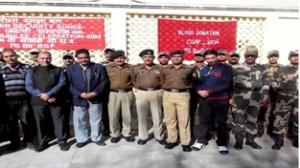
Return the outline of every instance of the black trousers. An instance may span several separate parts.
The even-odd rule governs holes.
[[[226,146],[227,144],[227,126],[226,122],[227,118],[227,114],[229,106],[228,100],[209,100],[201,98],[199,98],[199,104],[201,108],[199,110],[199,119],[200,117],[199,129],[198,138],[197,138],[199,143],[208,144],[207,134],[212,121],[211,120],[211,114],[215,114],[217,125],[217,138],[218,138],[217,142],[218,146]]]
[[[49,136],[51,132],[51,128],[49,128],[49,123],[52,120],[54,127],[54,131],[55,135],[58,139],[58,144],[61,144],[66,143],[67,139],[66,129],[65,126],[64,121],[65,123],[64,114],[61,106],[50,106],[46,105],[48,106],[32,106],[33,108],[34,115],[36,122],[37,130],[39,145],[46,145],[51,139],[51,137]]]
[[[70,118],[73,111],[73,106],[71,102],[67,102],[62,105],[62,110],[64,114],[64,125],[67,135],[67,137],[70,137],[71,136],[70,127]]]
[[[36,133],[35,124],[32,109],[31,109],[28,101],[26,100],[11,100],[7,101],[7,104],[9,116],[9,121],[8,125],[10,140],[13,144],[20,144],[19,127],[18,121],[20,120],[22,127],[24,135],[23,140],[26,143],[32,143],[34,137]]]
[[[195,119],[195,115],[198,103],[199,103],[199,96],[196,92],[195,89],[191,89],[190,92],[190,120],[191,136],[193,139],[194,135],[194,131]]]

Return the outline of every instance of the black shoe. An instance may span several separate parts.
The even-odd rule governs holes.
[[[70,148],[70,146],[65,143],[61,144],[59,144],[60,150],[63,151],[68,151]]]
[[[135,138],[131,136],[127,136],[129,137],[124,137],[127,142],[134,142],[135,140]]]
[[[250,146],[251,148],[256,149],[262,149],[262,147],[255,142],[254,141],[252,142],[247,142],[247,140],[245,144]]]
[[[120,141],[120,137],[111,137],[111,141],[110,139],[111,143],[118,143]]]
[[[274,134],[273,139],[275,143],[273,144],[271,148],[274,150],[280,150],[283,145],[283,138],[284,138],[283,134]]]
[[[235,144],[234,147],[236,150],[242,150],[244,148],[242,147],[244,146]]]
[[[140,145],[145,145],[147,142],[147,140],[144,140],[140,139],[140,141],[139,139],[137,143]]]
[[[77,148],[81,148],[85,146],[86,144],[87,146],[87,142],[79,142],[81,143],[77,143],[76,146]]]
[[[243,141],[244,137],[243,134],[236,134],[235,136],[236,142],[234,146],[235,149],[239,150],[243,149]]]
[[[26,147],[31,150],[35,149],[35,145],[32,143],[28,143],[30,142],[26,143]]]
[[[298,137],[294,137],[293,140],[292,146],[298,148]]]
[[[41,145],[35,148],[36,153],[37,152],[41,152],[48,148],[48,144],[44,144],[46,145]]]
[[[183,152],[191,152],[192,150],[190,146],[188,145],[182,145]]]
[[[163,139],[161,140],[155,140],[161,145],[166,145],[168,143]]]
[[[106,146],[106,143],[102,141],[99,141],[94,143],[98,144],[96,145],[102,146]]]
[[[164,148],[167,149],[173,149],[176,145],[176,143],[167,143]]]
[[[264,125],[263,124],[259,124],[257,128],[257,135],[258,137],[262,137],[262,136],[264,133]]]

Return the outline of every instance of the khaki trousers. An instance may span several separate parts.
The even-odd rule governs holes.
[[[135,94],[136,98],[136,104],[138,119],[138,129],[139,129],[138,133],[139,139],[144,140],[148,138],[148,113],[150,110],[152,118],[152,119],[155,139],[160,140],[162,140],[162,108],[161,110],[162,104],[162,92],[161,90],[153,91],[148,91],[136,90]]]
[[[120,93],[114,92],[110,92],[109,97],[108,107],[109,123],[111,133],[111,137],[118,137],[121,131],[120,122],[120,115],[122,115],[122,135],[126,137],[130,136],[131,128],[131,118],[132,110],[133,98],[133,94],[130,90],[130,92]]]
[[[191,139],[190,124],[190,117],[189,113],[190,101],[190,93],[188,92],[172,93],[174,92],[163,91],[163,100],[164,116],[166,123],[167,131],[168,135],[167,142],[172,143],[178,142],[177,141],[178,133],[177,124],[179,128],[179,132],[180,140],[182,145],[189,145]]]

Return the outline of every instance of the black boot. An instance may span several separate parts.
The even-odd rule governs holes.
[[[264,133],[264,127],[263,122],[262,124],[258,124],[257,132],[257,136],[259,137],[263,137],[262,136]]]
[[[263,148],[254,141],[255,136],[251,134],[247,133],[246,134],[246,140],[245,144],[250,146],[251,147],[255,149],[261,149]]]
[[[292,145],[297,148],[298,148],[298,136],[295,136],[293,139],[293,144]]]
[[[243,143],[244,135],[242,134],[236,134],[235,136],[236,142],[234,148],[238,150],[241,150],[243,147]]]
[[[272,149],[276,150],[280,150],[281,146],[283,146],[283,136],[284,138],[283,134],[276,134],[278,135],[274,135],[274,142],[275,142],[273,146],[272,144]]]

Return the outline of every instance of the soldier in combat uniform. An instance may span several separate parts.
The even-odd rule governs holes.
[[[273,125],[274,127],[273,134],[274,132],[274,139],[275,143],[271,148],[275,150],[279,150],[283,146],[284,128],[289,124],[287,123],[292,122],[290,129],[291,129],[291,133],[293,138],[293,146],[298,148],[298,87],[299,89],[298,82],[298,54],[299,54],[298,50],[289,52],[289,57],[290,65],[278,68],[278,71],[275,71],[272,80],[272,87],[278,92],[277,96],[274,114],[275,120]]]
[[[234,147],[238,150],[242,150],[243,146],[244,133],[246,133],[246,144],[255,149],[261,149],[262,147],[255,142],[254,139],[257,132],[257,120],[259,112],[259,107],[267,104],[268,100],[268,96],[269,80],[264,67],[260,65],[255,62],[258,56],[258,49],[254,46],[248,46],[246,49],[244,56],[245,56],[245,63],[238,65],[234,68],[233,79],[234,82],[233,101],[229,101],[233,107],[234,120],[233,121],[233,133],[235,134],[236,142]]]
[[[274,118],[272,115],[274,110],[276,98],[277,93],[274,90],[270,85],[269,92],[270,101],[268,105],[269,106],[263,106],[260,108],[260,112],[258,118],[258,129],[257,133],[258,137],[260,137],[264,134],[264,130],[265,130],[264,124],[268,125],[268,134],[270,134],[271,136],[272,131],[272,127],[274,119]],[[279,58],[279,51],[275,50],[272,50],[268,52],[268,56],[267,56],[269,63],[262,65],[265,66],[269,79],[271,79],[273,75],[274,71],[276,71],[278,68],[279,67],[283,66],[277,62]]]

